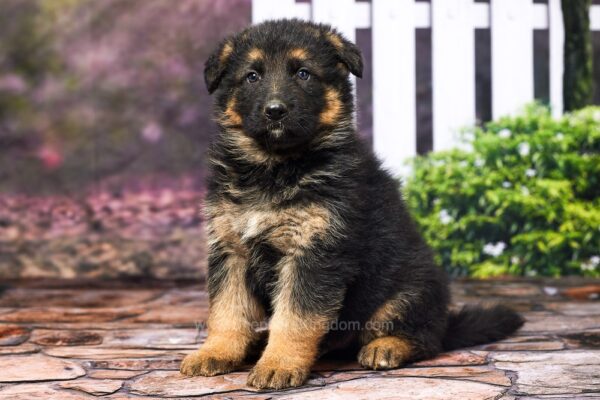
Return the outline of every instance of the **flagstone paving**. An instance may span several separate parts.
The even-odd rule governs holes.
[[[452,285],[455,305],[475,302],[507,304],[524,313],[527,323],[516,335],[503,341],[452,352],[399,369],[386,371],[366,371],[352,360],[324,359],[319,361],[306,385],[300,388],[276,392],[260,392],[246,386],[247,368],[239,372],[213,377],[183,377],[178,372],[180,360],[204,341],[206,333],[201,327],[208,313],[207,298],[202,285],[182,282],[48,281],[16,281],[0,286],[0,399],[90,399],[101,397],[114,399],[137,398],[189,398],[199,396],[210,398],[295,399],[533,399],[600,398],[600,281],[572,279],[566,280],[459,281]]]

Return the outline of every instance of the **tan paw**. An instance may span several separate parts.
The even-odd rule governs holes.
[[[362,347],[358,355],[358,361],[363,367],[376,370],[379,369],[390,369],[398,367],[408,360],[410,353],[410,345],[406,340],[396,337],[389,336],[376,339]]]
[[[240,363],[236,360],[232,360],[218,355],[214,355],[208,352],[204,352],[201,350],[190,354],[184,358],[181,364],[180,371],[183,374],[189,376],[213,376],[230,372],[234,370]]]
[[[308,368],[285,365],[281,362],[275,363],[260,361],[251,371],[248,377],[247,384],[258,389],[281,389],[300,386],[306,381],[310,372]]]

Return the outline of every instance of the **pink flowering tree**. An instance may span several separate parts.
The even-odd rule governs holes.
[[[111,176],[125,177],[153,174],[178,174],[202,169],[203,151],[213,129],[210,117],[210,100],[203,84],[203,63],[214,46],[223,36],[250,23],[250,0],[224,0],[216,2],[199,0],[179,0],[175,2],[155,0],[61,0],[49,2],[30,0],[4,0],[0,8],[0,189],[81,189],[98,180]]]

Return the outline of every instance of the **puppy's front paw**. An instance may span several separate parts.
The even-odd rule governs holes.
[[[286,365],[282,362],[259,361],[257,365],[252,369],[248,377],[247,384],[258,389],[281,389],[300,386],[306,381],[310,372],[308,368],[299,367],[291,365]]]
[[[358,361],[363,367],[376,370],[379,369],[391,369],[396,368],[406,362],[410,355],[410,346],[406,340],[396,337],[391,336],[376,339],[362,347],[358,355]]]
[[[230,372],[234,370],[238,366],[238,362],[221,356],[215,355],[205,351],[200,350],[186,356],[181,364],[180,371],[183,374],[189,376],[213,376]]]

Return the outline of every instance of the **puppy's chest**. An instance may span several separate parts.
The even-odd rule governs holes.
[[[209,240],[241,251],[248,250],[261,243],[265,243],[275,248],[283,254],[292,254],[310,246],[315,240],[326,235],[331,225],[331,214],[325,207],[315,204],[298,206],[278,207],[267,204],[247,205],[241,205],[223,200],[208,205],[207,212],[209,220],[208,227]]]

